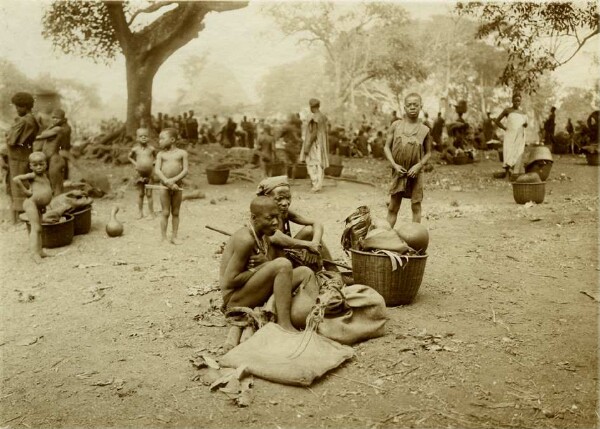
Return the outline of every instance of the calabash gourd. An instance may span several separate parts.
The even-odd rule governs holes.
[[[115,217],[119,210],[119,206],[114,206],[111,212],[110,218],[106,226],[106,232],[108,236],[113,237],[117,237],[122,235],[124,229],[123,224]]]
[[[418,223],[413,222],[411,223],[405,223],[396,225],[394,229],[398,234],[411,248],[420,253],[424,253],[428,246],[429,242],[429,234],[426,227]]]

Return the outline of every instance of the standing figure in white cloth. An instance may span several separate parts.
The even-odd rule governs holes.
[[[324,178],[324,169],[329,166],[328,155],[328,134],[327,117],[320,112],[320,101],[314,98],[309,100],[309,104],[311,112],[307,120],[304,132],[304,136],[300,161],[306,161],[307,168],[312,184],[311,192],[321,192]]]
[[[526,113],[519,108],[522,100],[520,93],[514,93],[512,100],[512,106],[505,109],[502,112],[495,120],[496,124],[505,131],[503,145],[503,167],[506,171],[507,176],[509,179],[512,173],[520,174],[524,172],[522,159],[525,147],[525,128],[528,126]],[[500,122],[506,117],[506,127]]]

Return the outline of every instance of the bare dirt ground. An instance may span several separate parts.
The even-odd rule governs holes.
[[[421,290],[413,304],[390,309],[386,336],[354,346],[357,356],[309,388],[289,387],[255,379],[252,405],[238,409],[223,393],[210,391],[188,359],[197,351],[220,346],[228,328],[203,326],[200,319],[221,298],[217,288],[218,250],[225,237],[204,228],[207,224],[231,231],[243,224],[256,184],[233,179],[225,186],[207,186],[202,164],[195,161],[190,178],[199,183],[208,198],[183,202],[181,220],[182,246],[160,245],[158,220],[136,220],[135,190],[123,187],[116,198],[95,200],[91,233],[75,237],[71,246],[49,250],[54,256],[35,266],[28,257],[26,227],[0,226],[2,276],[0,330],[0,427],[214,427],[218,428],[369,427],[598,427],[598,302],[580,291],[598,299],[598,169],[586,165],[583,157],[556,157],[543,204],[529,207],[515,204],[509,183],[490,177],[499,164],[488,151],[489,160],[465,166],[437,166],[426,177],[423,223],[430,229],[429,257]],[[325,240],[336,258],[348,261],[339,244],[345,216],[364,203],[378,216],[385,216],[387,167],[383,161],[348,160],[344,172],[379,182],[376,188],[353,183],[329,181],[323,194],[310,195],[308,180],[295,180],[293,191],[295,209],[323,220],[326,230]],[[126,234],[119,238],[107,238],[103,228],[115,203],[120,206]],[[108,171],[117,191],[132,168],[115,168],[84,161],[82,167]],[[410,220],[410,205],[405,203],[399,215],[404,222]],[[196,158],[209,161],[202,148]]]

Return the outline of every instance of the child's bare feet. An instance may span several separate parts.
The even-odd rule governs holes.
[[[49,254],[42,250],[40,253],[41,258],[51,257],[54,255]]]
[[[35,253],[30,255],[34,263],[38,264],[42,262],[42,256],[39,254]]]
[[[170,241],[171,243],[175,245],[179,245],[183,242],[176,237],[172,237]]]
[[[137,219],[141,219],[145,216],[143,216],[143,212],[139,212],[137,217],[135,218]]]

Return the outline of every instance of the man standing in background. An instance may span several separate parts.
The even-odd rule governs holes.
[[[311,192],[320,192],[322,188],[324,177],[324,169],[329,166],[328,155],[328,149],[327,118],[320,111],[320,101],[314,98],[309,100],[309,104],[311,112],[308,118],[304,134],[304,139],[300,156],[300,161],[306,161],[308,173],[311,179],[312,185]]]

